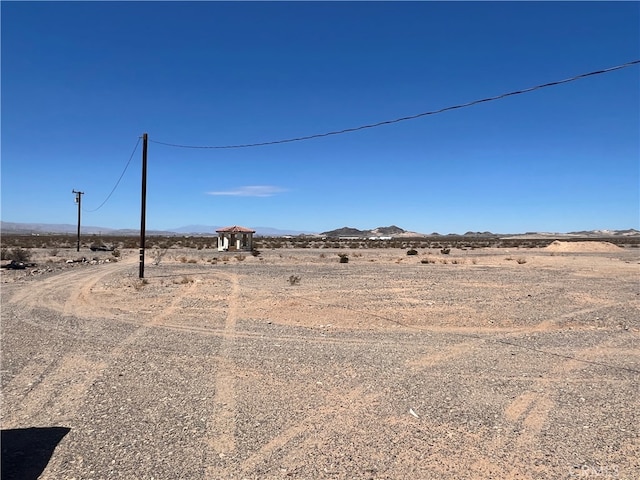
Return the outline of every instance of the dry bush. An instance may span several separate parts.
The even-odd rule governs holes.
[[[161,262],[169,250],[169,245],[167,244],[159,244],[153,251],[153,264],[157,266],[160,265]]]
[[[522,258],[519,258],[515,261],[519,264],[523,264],[527,263],[527,262],[526,258],[520,257]]]
[[[187,284],[192,283],[195,281],[191,278],[186,276],[184,276],[180,279],[174,279],[173,283],[176,284]]]
[[[138,280],[133,283],[133,287],[136,291],[140,291],[144,286],[149,284],[149,282],[148,280],[143,278]]]
[[[26,262],[31,259],[32,253],[30,250],[21,248],[17,246],[10,251],[4,254],[4,258],[2,259],[8,260],[12,260],[18,262]]]
[[[245,257],[247,256],[240,254],[237,255],[236,254],[234,258],[239,262],[243,261],[247,258]]]
[[[295,275],[291,275],[288,280],[290,285],[297,285],[299,284],[301,279],[299,276]]]

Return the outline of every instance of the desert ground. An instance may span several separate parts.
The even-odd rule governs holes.
[[[437,249],[418,249],[417,255],[407,255],[406,249],[272,249],[258,255],[172,248],[160,259],[148,250],[144,281],[138,278],[138,251],[125,249],[117,259],[109,252],[62,250],[50,259],[45,249],[37,253],[38,267],[1,272],[3,479],[497,479],[640,478],[640,250],[599,242],[554,243],[544,248],[453,249],[446,256]],[[82,254],[93,261],[66,263]],[[339,253],[348,254],[348,263],[339,263]]]

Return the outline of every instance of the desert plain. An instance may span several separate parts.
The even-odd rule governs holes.
[[[599,242],[556,242],[546,247],[454,249],[447,255],[428,247],[408,256],[406,249],[269,249],[257,255],[171,248],[158,263],[148,254],[144,281],[139,278],[138,250],[123,250],[116,260],[110,252],[83,252],[94,262],[58,263],[2,273],[2,479],[499,479],[640,478],[640,250]],[[70,249],[57,253],[57,258],[81,255]],[[349,263],[339,263],[340,253],[348,254]],[[35,255],[43,262],[48,252],[43,249]]]

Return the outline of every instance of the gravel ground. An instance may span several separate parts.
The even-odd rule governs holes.
[[[448,257],[429,250],[409,258],[404,251],[348,251],[350,263],[339,264],[336,250],[271,250],[257,257],[201,252],[173,252],[159,265],[146,265],[146,282],[137,279],[136,253],[126,251],[119,263],[74,264],[31,272],[2,272],[2,430],[67,427],[40,479],[493,479],[640,478],[640,321],[639,261],[637,251],[551,253],[543,249],[507,252],[496,250],[452,251]],[[3,455],[25,460],[38,452],[13,452],[3,443]],[[2,478],[23,478],[15,465]]]

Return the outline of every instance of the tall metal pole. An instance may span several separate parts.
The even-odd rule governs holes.
[[[81,220],[81,196],[85,193],[78,191],[72,190],[72,193],[76,194],[76,200],[75,200],[78,205],[78,209],[77,232],[77,252],[79,252],[80,248],[80,242]]]
[[[146,206],[146,191],[147,169],[147,156],[148,134],[144,132],[143,137],[142,160],[142,172],[141,205],[141,216],[140,239],[140,253],[139,274],[139,278],[144,278],[144,266],[145,244]]]

